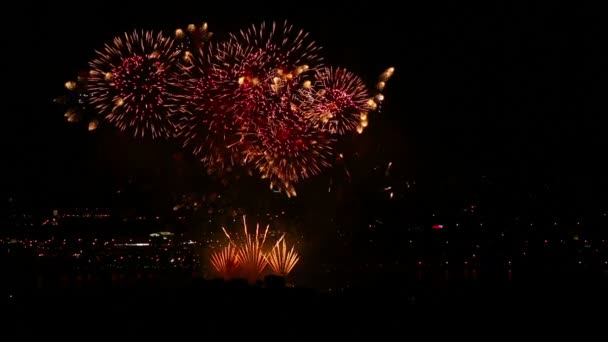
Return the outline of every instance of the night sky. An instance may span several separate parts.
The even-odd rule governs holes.
[[[2,44],[3,52],[2,190],[35,206],[92,202],[133,178],[145,181],[158,196],[206,184],[204,172],[174,143],[137,141],[107,126],[89,134],[84,126],[68,124],[63,116],[64,108],[52,102],[53,98],[66,94],[62,85],[85,69],[95,50],[113,37],[136,28],[163,30],[168,33],[188,24],[206,21],[217,39],[243,27],[266,20],[287,20],[308,31],[323,48],[328,64],[343,66],[361,75],[370,86],[387,66],[397,68],[385,91],[385,103],[382,113],[371,117],[369,128],[355,146],[367,159],[351,166],[362,175],[371,167],[393,161],[396,172],[423,185],[429,193],[462,191],[484,177],[517,194],[550,187],[571,205],[608,201],[608,168],[603,157],[608,146],[605,131],[606,106],[600,95],[605,57],[600,53],[607,44],[603,33],[601,12],[592,8],[522,5],[489,2],[481,7],[454,2],[442,5],[402,3],[395,9],[386,1],[316,1],[268,3],[219,1],[173,2],[156,6],[149,2],[127,5],[125,1],[81,2],[77,5],[57,4],[36,4],[20,0],[13,11],[4,12]],[[319,184],[327,184],[327,174],[318,180]],[[364,187],[365,177],[354,182]],[[319,197],[311,190],[302,195]]]

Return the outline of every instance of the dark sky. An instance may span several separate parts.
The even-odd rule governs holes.
[[[598,9],[547,5],[520,5],[490,1],[480,7],[450,1],[443,5],[405,2],[394,8],[388,1],[284,1],[275,3],[218,1],[170,2],[144,2],[126,5],[127,1],[81,1],[77,5],[36,3],[20,0],[13,11],[3,13],[3,75],[4,85],[2,137],[3,167],[2,190],[47,205],[66,198],[89,199],[132,176],[151,174],[170,188],[174,180],[176,147],[165,143],[137,142],[110,129],[100,129],[93,134],[64,121],[62,107],[52,103],[53,98],[64,94],[63,83],[85,68],[95,49],[122,32],[138,28],[172,31],[193,22],[207,21],[216,37],[260,21],[286,19],[309,32],[324,49],[327,62],[356,71],[372,86],[379,72],[392,65],[397,69],[387,88],[385,107],[381,115],[371,119],[368,141],[380,164],[392,159],[402,174],[432,184],[464,187],[485,175],[514,188],[548,184],[579,193],[580,198],[599,195],[608,189],[608,169],[604,160],[608,139],[604,133],[606,111],[603,90],[605,56],[601,52],[607,43]]]

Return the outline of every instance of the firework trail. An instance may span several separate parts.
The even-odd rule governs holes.
[[[384,100],[384,96],[382,93],[386,85],[386,83],[392,76],[395,70],[394,67],[390,67],[383,72],[379,77],[375,89],[375,93],[374,97],[369,99],[367,102],[369,108],[369,112],[374,111],[380,111],[380,107]],[[360,121],[356,128],[357,131],[360,135],[368,125],[368,112],[361,112]]]
[[[88,86],[91,97],[91,102],[107,120],[123,131],[131,131],[137,137],[168,138],[174,135],[174,126],[171,115],[177,109],[176,96],[177,88],[176,79],[178,70],[176,60],[180,51],[174,48],[174,41],[160,33],[156,34],[151,31],[134,32],[121,37],[117,37],[110,43],[106,44],[102,50],[97,52],[97,56],[90,64],[91,69]]]

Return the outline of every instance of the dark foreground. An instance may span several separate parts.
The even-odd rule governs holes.
[[[439,336],[450,338],[512,335],[520,337],[535,333],[539,336],[556,335],[569,331],[579,337],[603,332],[608,310],[608,282],[606,277],[574,274],[556,276],[531,274],[508,283],[481,279],[473,284],[452,284],[438,289],[431,284],[383,283],[372,289],[347,290],[339,293],[284,287],[278,282],[255,286],[240,282],[207,281],[196,279],[178,284],[157,279],[119,287],[97,285],[74,288],[51,287],[41,288],[3,289],[2,308],[2,337],[70,337],[85,340],[103,338],[148,337],[164,337],[181,340],[202,340],[209,337],[228,339],[246,337],[251,340],[295,340],[308,338],[325,340],[327,336],[350,337],[366,336],[402,340],[415,336],[426,339]]]

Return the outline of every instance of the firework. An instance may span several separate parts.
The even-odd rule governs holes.
[[[240,143],[246,122],[246,114],[254,111],[245,109],[252,106],[256,101],[246,101],[252,97],[251,89],[246,89],[239,84],[240,77],[244,73],[241,69],[245,68],[254,62],[255,58],[244,51],[238,45],[223,43],[211,46],[203,53],[195,57],[190,67],[184,71],[187,79],[184,83],[187,94],[184,98],[183,112],[177,126],[178,137],[182,140],[184,147],[192,150],[209,168],[220,172],[240,164]]]
[[[211,262],[212,266],[219,276],[225,279],[229,279],[233,277],[239,265],[239,260],[237,256],[238,249],[231,243],[230,243],[218,251],[211,253]]]
[[[135,31],[131,34],[126,34],[122,37],[117,37],[110,43],[105,45],[103,50],[97,52],[97,56],[90,64],[91,69],[88,87],[91,97],[91,102],[105,118],[123,131],[132,131],[136,137],[144,137],[149,135],[153,138],[164,138],[171,137],[175,131],[171,116],[177,107],[175,94],[177,90],[176,79],[178,69],[176,62],[179,52],[173,45],[173,39],[165,37],[160,33],[156,34],[151,31],[139,32]]]
[[[289,24],[278,25],[273,22],[268,30],[266,24],[243,31],[238,35],[232,35],[229,41],[212,45],[194,61],[193,67],[188,69],[189,78],[189,93],[185,112],[178,127],[178,132],[186,147],[191,146],[194,153],[213,170],[231,169],[235,165],[253,164],[263,178],[270,178],[272,188],[284,190],[291,195],[296,194],[291,184],[318,172],[326,163],[324,159],[328,148],[327,139],[307,128],[303,118],[304,98],[299,96],[300,89],[311,83],[302,78],[310,68],[305,62],[318,63],[321,59],[317,53],[319,49],[303,31],[296,31]],[[291,160],[298,160],[297,164],[289,166]],[[297,136],[300,131],[305,135],[301,138]]]
[[[295,250],[295,245],[288,249],[285,239],[283,235],[275,245],[270,252],[266,254],[266,259],[274,274],[284,277],[288,275],[295,266],[299,260],[299,256]]]
[[[294,119],[294,114],[300,114],[292,109],[298,105],[297,90],[306,82],[303,78],[307,73],[320,65],[322,58],[319,54],[320,48],[309,37],[308,33],[296,29],[285,21],[283,24],[271,23],[263,23],[259,26],[253,26],[236,34],[232,34],[228,43],[216,54],[217,59],[213,64],[213,72],[218,73],[217,82],[234,91],[228,94],[232,104],[228,110],[245,124],[243,128],[248,134],[253,129],[265,126],[270,121],[288,119]]]
[[[317,71],[315,76],[316,82],[312,96],[315,102],[306,113],[306,117],[310,120],[312,124],[331,133],[335,133],[343,135],[354,130],[359,122],[361,113],[365,113],[370,110],[368,103],[370,96],[367,88],[360,77],[351,72],[341,68],[324,68]]]
[[[271,188],[283,191],[289,196],[297,195],[293,185],[299,181],[318,174],[325,168],[329,166],[332,153],[332,146],[333,140],[324,133],[294,120],[272,121],[267,127],[259,128],[256,133],[254,143],[247,151],[247,160],[252,160],[263,178],[269,179]]]
[[[238,127],[235,121],[221,109],[219,102],[214,100],[213,90],[205,79],[201,78],[199,82],[191,87],[189,99],[185,102],[185,108],[191,108],[182,114],[177,122],[177,137],[181,139],[183,147],[189,149],[196,156],[211,170],[221,173],[225,170],[229,170],[235,165],[239,164],[238,144],[240,140]]]
[[[245,218],[243,216],[245,238],[245,242],[240,246],[238,255],[237,257],[242,267],[243,276],[251,282],[255,282],[263,272],[267,265],[267,261],[264,254],[263,249],[269,226],[267,226],[263,234],[259,234],[259,224],[256,225],[255,236],[250,235],[247,230],[247,226],[245,222]]]
[[[246,131],[254,124],[262,124],[267,118],[273,114],[276,101],[272,97],[269,81],[274,70],[271,66],[271,61],[268,55],[261,50],[257,50],[250,47],[244,47],[236,42],[229,42],[218,46],[211,62],[210,81],[220,90],[218,98],[224,106],[224,111],[230,116],[241,131]]]
[[[318,54],[319,49],[305,32],[296,30],[289,24],[264,23],[258,27],[254,26],[231,37],[228,42],[218,45],[210,55],[208,82],[216,87],[214,98],[226,106],[206,116],[224,127],[223,132],[233,137],[225,146],[230,148],[231,164],[239,155],[241,164],[253,164],[263,178],[269,178],[272,188],[283,190],[289,195],[295,195],[295,190],[291,184],[318,172],[325,164],[326,151],[330,151],[324,138],[306,127],[303,121],[302,110],[305,106],[298,92],[307,82],[302,77],[311,69],[307,64],[317,65],[322,59]],[[226,135],[222,135],[219,140],[224,140]],[[226,120],[233,126],[225,125]]]
[[[236,245],[235,256],[238,262],[240,274],[252,283],[256,281],[265,269],[267,264],[263,249],[266,241],[269,225],[266,228],[263,234],[260,234],[259,223],[256,226],[255,235],[249,234],[245,216],[243,216],[243,221],[244,237],[239,241],[233,240],[229,233],[222,227],[224,233],[228,239],[230,244]]]
[[[254,46],[245,45],[234,39],[214,46],[207,53],[207,63],[200,63],[206,66],[203,71],[199,71],[198,74],[206,74],[206,78],[197,77],[196,81],[206,81],[214,96],[216,105],[240,127],[241,131],[247,132],[250,128],[263,125],[269,120],[280,119],[287,117],[295,100],[296,89],[300,87],[300,80],[303,74],[310,69],[306,64],[296,65],[280,60],[276,51],[271,52]]]
[[[259,26],[252,26],[246,30],[242,30],[237,34],[232,34],[231,39],[236,42],[262,52],[267,56],[268,64],[268,68],[272,70],[280,70],[286,74],[295,71],[298,66],[305,65],[315,66],[321,63],[323,59],[320,53],[321,48],[310,38],[308,33],[302,30],[296,29],[286,21],[281,24],[274,23],[263,23]]]
[[[92,68],[82,82],[69,82],[65,85],[78,101],[94,106],[98,114],[121,130],[130,132],[137,137],[167,138],[175,137],[206,165],[208,173],[215,173],[223,180],[241,177],[238,171],[229,175],[236,167],[243,167],[251,176],[255,172],[262,178],[269,181],[272,190],[296,196],[295,186],[298,182],[319,174],[335,163],[334,150],[339,137],[355,130],[361,134],[369,124],[369,114],[379,111],[385,96],[381,93],[395,70],[390,68],[382,72],[374,89],[367,88],[359,76],[342,68],[323,67],[320,47],[303,30],[295,29],[291,24],[272,22],[250,27],[229,35],[225,41],[209,42],[212,35],[206,23],[176,30],[173,38],[149,31],[134,32],[116,38],[96,54],[96,58],[89,63]],[[81,121],[83,116],[78,106],[70,106],[66,115],[70,122]],[[88,121],[89,130],[95,130],[99,123],[96,118]]]
[[[232,277],[236,274],[246,279],[251,283],[253,283],[264,275],[268,265],[274,274],[283,276],[287,276],[299,260],[299,257],[293,246],[289,251],[285,242],[284,234],[275,244],[273,248],[267,250],[266,245],[269,228],[268,224],[262,233],[259,223],[256,226],[255,233],[249,233],[245,216],[243,216],[243,231],[244,235],[238,239],[233,239],[231,235],[223,227],[222,230],[228,239],[229,244],[218,252],[212,253],[211,258],[212,268],[225,279]]]

